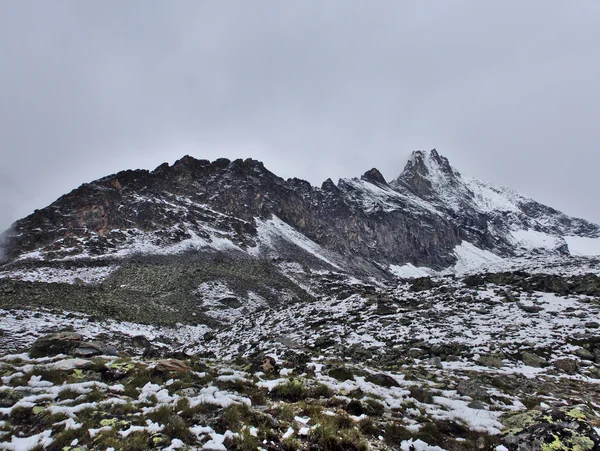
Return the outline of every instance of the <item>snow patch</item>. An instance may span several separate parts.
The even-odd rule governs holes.
[[[565,236],[564,239],[567,243],[571,255],[580,256],[595,256],[600,255],[600,238],[590,238],[574,236]]]
[[[417,267],[410,263],[401,266],[395,265],[390,265],[389,269],[391,273],[400,278],[415,278],[431,276],[435,274],[435,271],[430,268],[426,267]]]
[[[453,272],[460,274],[464,274],[475,271],[481,271],[486,269],[491,266],[502,263],[504,259],[489,251],[480,249],[470,243],[463,241],[462,243],[454,248],[454,254],[458,260],[453,269]]]
[[[515,246],[529,251],[538,249],[549,250],[555,250],[564,245],[564,241],[562,238],[550,235],[549,234],[533,230],[517,230],[511,232],[510,235]]]
[[[262,244],[272,249],[276,247],[276,240],[283,240],[291,243],[297,246],[333,267],[342,269],[327,257],[327,251],[319,245],[274,215],[271,219],[264,221],[259,218],[255,218],[257,226],[258,236],[258,241]],[[251,255],[258,255],[262,249],[260,245],[256,247],[248,250]]]

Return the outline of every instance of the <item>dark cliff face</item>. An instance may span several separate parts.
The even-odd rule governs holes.
[[[562,214],[509,191],[466,178],[451,167],[448,161],[434,150],[430,152],[415,152],[400,177],[389,184],[376,168],[369,170],[359,179],[343,179],[336,185],[329,178],[319,189],[300,179],[284,180],[267,170],[261,162],[252,159],[238,160],[219,159],[212,162],[186,156],[171,165],[165,163],[152,171],[138,170],[121,172],[84,185],[65,195],[49,206],[17,222],[6,238],[8,259],[42,256],[46,259],[117,255],[125,249],[129,252],[150,252],[188,240],[209,244],[217,238],[226,240],[236,252],[250,252],[261,246],[259,228],[266,221],[276,217],[347,264],[383,266],[410,263],[438,268],[450,266],[456,258],[452,251],[464,239],[479,247],[510,255],[513,244],[510,233],[516,227],[527,229],[544,226],[544,233],[600,235],[598,226]],[[490,201],[503,196],[511,207],[499,212]]]

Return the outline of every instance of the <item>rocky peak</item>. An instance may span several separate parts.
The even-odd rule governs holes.
[[[337,191],[338,189],[334,182],[333,182],[331,178],[329,178],[323,182],[321,188],[324,191]]]
[[[362,180],[369,182],[374,184],[387,185],[387,183],[385,179],[378,169],[374,168],[372,168],[372,169],[364,173],[361,177]]]
[[[450,186],[455,186],[458,182],[459,173],[450,164],[447,158],[439,155],[436,149],[425,151],[420,150],[414,151],[403,172],[393,183],[397,186],[401,186],[406,188],[413,193],[421,197],[429,198],[433,196],[436,191],[444,190]]]

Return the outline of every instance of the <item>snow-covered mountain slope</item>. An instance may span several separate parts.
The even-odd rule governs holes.
[[[507,188],[502,188],[474,178],[461,175],[457,170],[451,167],[447,159],[433,150],[429,152],[415,152],[400,177],[391,183],[394,189],[409,196],[413,195],[426,202],[430,208],[442,212],[459,225],[461,232],[461,238],[481,248],[486,249],[501,255],[524,255],[532,253],[570,253],[569,242],[576,249],[573,253],[577,255],[583,254],[578,244],[584,244],[583,255],[597,255],[600,235],[600,227],[585,220],[570,217]],[[576,241],[583,238],[585,242]]]

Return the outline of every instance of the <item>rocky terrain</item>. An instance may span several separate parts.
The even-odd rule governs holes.
[[[435,151],[415,153],[398,179],[388,183],[376,169],[366,172],[361,179],[326,181],[320,189],[296,179],[283,181],[254,160],[209,162],[188,157],[152,171],[126,171],[85,185],[20,221],[5,236],[8,259],[0,268],[0,449],[11,450],[226,450],[591,450],[600,449],[600,271],[599,226],[567,216],[508,190],[463,176]]]

